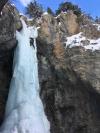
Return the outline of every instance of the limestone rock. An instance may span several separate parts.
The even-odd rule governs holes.
[[[99,133],[100,131],[100,114],[99,116],[100,110],[100,95],[97,90],[93,86],[93,85],[92,81],[96,79],[97,81],[96,73],[98,77],[99,75],[99,58],[97,59],[96,58],[99,56],[93,56],[91,52],[86,54],[83,48],[80,53],[80,50],[79,52],[77,47],[75,47],[76,51],[71,49],[67,50],[63,49],[63,45],[56,43],[57,46],[49,45],[48,44],[41,41],[38,41],[37,45],[38,49],[39,71],[39,75],[41,90],[40,94],[43,102],[45,110],[51,125],[51,133]],[[98,65],[94,70],[94,66],[93,68],[95,58],[97,61]],[[46,62],[46,63],[43,62],[44,58]],[[91,72],[91,71],[95,71],[96,72]],[[92,75],[95,74],[95,76]],[[100,79],[97,80],[100,81]]]
[[[40,28],[39,31],[39,36],[43,41],[44,39],[47,43],[51,44],[49,43],[54,43],[54,40],[56,36],[57,30],[57,22],[55,18],[49,14],[45,14],[47,15],[43,15],[41,21],[39,23]]]
[[[61,24],[60,27],[62,32],[63,31],[65,32],[69,35],[73,35],[79,32],[79,26],[77,20],[77,16],[75,14],[74,15],[72,11],[67,12],[69,13],[61,13],[59,17],[58,17]]]
[[[73,47],[75,48],[67,49],[66,53],[67,51],[67,54],[68,58],[66,59],[70,60],[71,67],[73,68],[73,69],[81,78],[82,79],[90,83],[93,87],[94,88],[98,91],[99,94],[100,92],[100,51],[96,51],[92,52],[91,50],[87,50],[87,52],[84,48],[80,47]]]

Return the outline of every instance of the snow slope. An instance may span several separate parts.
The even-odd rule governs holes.
[[[23,29],[20,33],[18,32],[17,31],[16,36],[18,40],[18,45],[15,52],[14,59],[13,70],[13,75],[10,87],[10,90],[6,107],[5,119],[3,124],[0,130],[0,133],[48,133],[50,132],[49,129],[50,128],[49,123],[45,115],[42,103],[40,99],[39,93],[39,89],[38,70],[38,63],[36,54],[37,52],[36,43],[36,39],[38,35],[37,28],[33,27],[27,27],[27,26],[23,20],[22,21],[23,25]],[[33,46],[30,46],[30,37],[32,37],[34,38],[34,42],[35,50]]]

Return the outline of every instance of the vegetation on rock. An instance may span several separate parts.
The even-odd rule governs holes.
[[[55,15],[51,8],[49,7],[48,6],[47,11],[48,13],[54,16]]]
[[[66,11],[72,10],[73,11],[75,15],[80,16],[82,13],[81,9],[76,5],[75,5],[70,2],[65,2],[60,4],[58,10],[57,8],[56,13],[57,15],[63,11],[64,12],[68,12]]]

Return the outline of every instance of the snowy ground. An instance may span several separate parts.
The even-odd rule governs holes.
[[[49,133],[49,123],[45,115],[42,103],[39,96],[39,90],[38,71],[38,63],[36,53],[37,52],[36,45],[36,38],[38,35],[37,30],[38,29],[34,27],[30,27],[28,28],[24,22],[25,21],[22,21],[23,25],[23,30],[19,33],[18,31],[16,34],[18,41],[18,45],[16,49],[14,57],[14,61],[13,70],[14,70],[12,79],[10,87],[10,91],[9,94],[6,108],[5,119],[3,124],[0,130],[0,133]],[[34,38],[34,42],[35,50],[33,46],[30,46],[30,37],[32,37]]]
[[[79,33],[77,34],[66,38],[67,41],[65,42],[66,44],[66,48],[69,47],[70,48],[78,46],[84,47],[87,51],[88,49],[93,51],[98,50],[100,50],[100,38],[96,40],[91,39],[87,39],[86,37],[81,34],[83,33]]]

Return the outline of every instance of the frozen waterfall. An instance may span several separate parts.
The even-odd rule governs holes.
[[[38,65],[36,53],[37,53],[36,43],[36,39],[38,35],[37,28],[33,27],[27,27],[27,26],[24,21],[22,21],[23,25],[23,28],[21,32],[17,32],[16,35],[18,41],[18,45],[16,49],[14,57],[13,70],[13,75],[10,87],[10,90],[6,107],[5,118],[4,122],[0,130],[0,133],[50,133],[49,127],[49,123],[45,115],[42,103],[39,96],[39,90],[38,71]],[[34,38],[34,47],[32,46],[30,46],[30,39],[31,37]]]

